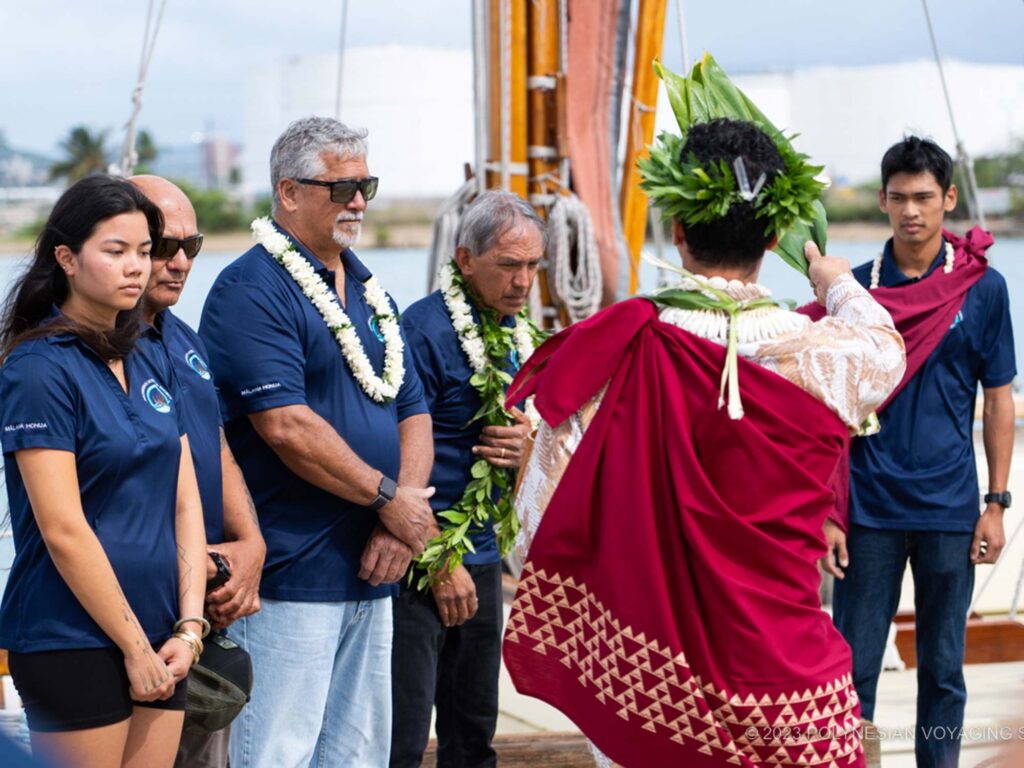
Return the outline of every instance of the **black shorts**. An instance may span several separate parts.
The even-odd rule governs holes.
[[[176,685],[175,691],[169,699],[149,702],[134,701],[129,694],[130,686],[122,652],[117,647],[107,648],[62,650],[22,653],[9,652],[9,668],[26,713],[30,731],[57,732],[89,729],[121,722],[131,715],[134,706],[181,711],[185,709],[187,678]]]

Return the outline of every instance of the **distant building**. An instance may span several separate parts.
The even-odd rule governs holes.
[[[160,147],[156,159],[151,165],[152,172],[165,177],[186,182],[200,189],[228,189],[234,187],[240,172],[239,166],[241,154],[239,145],[221,136],[212,134],[197,134],[194,141],[188,144]]]
[[[474,161],[473,68],[471,51],[419,47],[383,46],[349,49],[345,52],[340,119],[347,124],[369,128],[369,165],[371,173],[381,178],[378,198],[385,202],[399,198],[439,198],[453,193],[463,182],[463,163]],[[242,168],[243,189],[250,194],[269,192],[269,154],[273,143],[291,120],[310,115],[334,116],[338,65],[338,54],[325,54],[280,61],[255,70],[245,84]]]
[[[49,169],[54,160],[35,153],[21,150],[8,146],[0,135],[0,187],[23,187],[48,184],[49,180]]]
[[[0,236],[6,236],[37,221],[47,213],[62,191],[62,185],[53,185],[49,179],[49,169],[54,160],[35,153],[21,150],[8,146],[0,134]]]
[[[956,147],[937,67],[932,59],[914,62],[852,67],[828,67],[798,70],[785,73],[735,76],[734,80],[780,129],[799,134],[796,147],[827,167],[827,171],[837,182],[854,184],[878,179],[880,159],[886,149],[908,132],[933,138],[955,158]],[[1015,140],[1024,138],[1024,66],[944,61],[944,69],[959,133],[973,158],[1014,150]],[[659,103],[658,129],[675,129],[675,122],[664,93]]]
[[[474,159],[473,68],[471,51],[420,47],[386,46],[347,49],[344,60],[341,121],[370,129],[370,171],[381,178],[380,199],[449,196],[463,182],[463,164]],[[838,183],[859,183],[877,179],[880,156],[907,131],[933,137],[953,155],[956,150],[935,62],[923,61],[857,67],[827,67],[768,74],[738,75],[733,79],[779,127],[800,134],[795,146],[823,164]],[[269,191],[269,153],[273,142],[290,121],[309,114],[334,115],[338,57],[333,53],[284,60],[256,69],[245,83],[242,170],[244,192],[254,194]],[[975,157],[1012,150],[1015,138],[1024,138],[1024,67],[947,61],[944,65],[960,133],[969,152]],[[659,130],[678,130],[665,94],[660,95],[656,122]]]

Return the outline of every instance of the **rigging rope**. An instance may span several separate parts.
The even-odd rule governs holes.
[[[138,160],[138,156],[135,145],[136,141],[136,123],[142,107],[142,95],[148,71],[167,0],[161,0],[154,24],[153,13],[154,0],[149,0],[138,78],[132,95],[133,107],[131,115],[125,126],[127,132],[119,166],[111,169],[126,177],[131,175]]]
[[[340,121],[341,117],[341,107],[345,45],[347,25],[347,18],[348,4],[347,0],[343,0],[342,7],[341,22],[339,36],[337,76],[335,98],[335,120]]]
[[[477,194],[477,181],[475,178],[465,182],[455,193],[443,203],[434,222],[432,240],[429,253],[428,272],[428,294],[438,288],[440,269],[454,257],[458,233],[463,210]]]
[[[927,0],[921,0],[932,47],[935,57],[944,96],[958,153],[958,162],[961,166],[967,185],[967,201],[970,214],[983,228],[987,230],[987,223],[981,207],[978,194],[973,162],[958,132],[951,100],[928,6]]]
[[[599,309],[602,292],[602,277],[599,253],[592,222],[587,208],[576,195],[558,195],[548,214],[548,272],[552,291],[567,313],[570,323],[587,318]]]

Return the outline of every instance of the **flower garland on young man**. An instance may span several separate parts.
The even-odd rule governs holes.
[[[386,294],[376,277],[371,276],[364,284],[366,302],[372,309],[384,343],[384,365],[381,377],[377,376],[353,324],[325,282],[316,272],[310,263],[297,252],[289,238],[277,230],[269,218],[263,217],[253,221],[251,227],[256,242],[263,246],[278,263],[282,265],[316,309],[334,336],[349,368],[367,396],[378,403],[389,402],[397,396],[404,379],[404,347],[397,318]]]
[[[869,289],[873,290],[879,287],[881,270],[884,254],[884,252],[879,252],[873,261],[870,276],[870,280]],[[953,245],[947,241],[945,247],[943,273],[948,274],[952,272],[955,264],[955,249]]]
[[[460,344],[473,372],[470,383],[479,393],[482,404],[469,423],[482,420],[486,426],[511,426],[516,420],[504,407],[505,393],[513,378],[505,369],[510,359],[518,369],[530,356],[544,335],[529,321],[525,307],[517,314],[513,328],[502,326],[494,310],[479,308],[480,324],[474,321],[465,280],[453,261],[442,267],[439,277],[441,293]],[[441,534],[430,541],[415,562],[424,571],[417,584],[418,589],[426,589],[444,571],[450,571],[461,564],[466,553],[475,551],[470,538],[471,533],[482,529],[489,519],[493,522],[499,552],[503,557],[513,547],[520,524],[511,501],[516,471],[494,466],[481,457],[471,466],[471,478],[462,496],[452,507],[438,515],[443,521]]]

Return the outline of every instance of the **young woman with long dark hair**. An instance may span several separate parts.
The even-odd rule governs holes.
[[[27,713],[34,750],[64,766],[171,766],[182,727],[186,673],[202,649],[205,544],[202,513],[190,454],[173,397],[171,370],[132,351],[139,332],[138,303],[150,275],[150,252],[163,228],[159,210],[126,180],[95,175],[73,184],[58,200],[36,244],[34,261],[12,290],[0,328],[0,429],[16,554],[0,610],[0,645],[10,650],[10,668]]]

